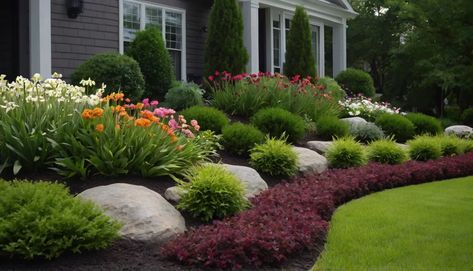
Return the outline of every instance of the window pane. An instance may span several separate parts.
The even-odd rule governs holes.
[[[140,11],[140,5],[135,3],[128,2],[124,2],[123,17],[123,21],[124,25],[123,29],[124,33],[123,32],[124,40],[127,41],[131,41],[135,38],[136,32],[140,31],[140,20],[141,16]]]
[[[314,57],[316,64],[317,62],[318,57],[317,50],[318,52],[317,47],[318,49],[317,33],[316,31],[312,31],[312,53]]]
[[[181,79],[182,74],[181,72],[182,68],[181,61],[181,51],[171,49],[169,51],[175,72],[175,77],[177,80]]]
[[[167,48],[172,49],[182,49],[182,14],[173,12],[170,12],[166,11],[165,23],[165,30],[166,44]]]
[[[276,29],[274,29],[273,32],[273,55],[274,53],[273,63],[275,67],[280,67],[280,39],[281,33],[280,35],[280,30]]]
[[[146,16],[145,27],[153,26],[157,26],[162,32],[162,10],[158,8],[152,7],[146,7]]]

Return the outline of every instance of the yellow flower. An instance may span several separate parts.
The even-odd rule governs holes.
[[[102,124],[97,124],[95,128],[96,131],[100,133],[102,133],[104,130],[104,125]]]
[[[147,127],[151,126],[152,122],[152,121],[149,120],[144,118],[140,118],[136,120],[135,121],[135,126],[143,127]]]

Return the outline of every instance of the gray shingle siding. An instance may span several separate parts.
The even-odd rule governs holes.
[[[106,0],[98,1],[84,0],[84,7],[83,12],[75,19],[71,19],[67,17],[64,0],[51,0],[52,52],[52,70],[62,73],[67,79],[76,67],[95,54],[105,52],[119,52],[119,0]],[[155,3],[186,10],[186,32],[187,74],[191,76],[202,76],[204,61],[204,51],[206,35],[202,30],[202,27],[206,26],[211,4],[211,0],[148,0],[147,2]]]

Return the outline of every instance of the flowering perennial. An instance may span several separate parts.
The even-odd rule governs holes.
[[[388,103],[384,102],[374,102],[371,98],[367,98],[361,95],[356,96],[348,98],[338,102],[343,108],[343,115],[349,117],[353,117],[358,116],[372,121],[379,115],[384,113],[391,114],[403,114],[399,108],[394,107]]]

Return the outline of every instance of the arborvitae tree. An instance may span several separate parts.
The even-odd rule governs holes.
[[[211,10],[209,22],[209,30],[205,54],[205,67],[206,75],[212,74],[216,71],[226,71],[234,74],[238,74],[245,71],[245,66],[248,60],[248,54],[243,42],[243,20],[240,8],[236,0],[215,0]]]
[[[171,87],[174,80],[174,71],[170,55],[165,46],[164,40],[160,31],[156,27],[151,27],[137,33],[135,38],[126,52],[126,54],[135,59],[139,64],[145,80],[145,91],[143,97],[156,98],[162,99]]]
[[[316,76],[315,60],[312,51],[312,34],[308,16],[303,7],[297,7],[291,25],[287,39],[286,58],[285,57],[284,74],[290,78],[296,75],[303,77],[309,76],[314,77]]]

